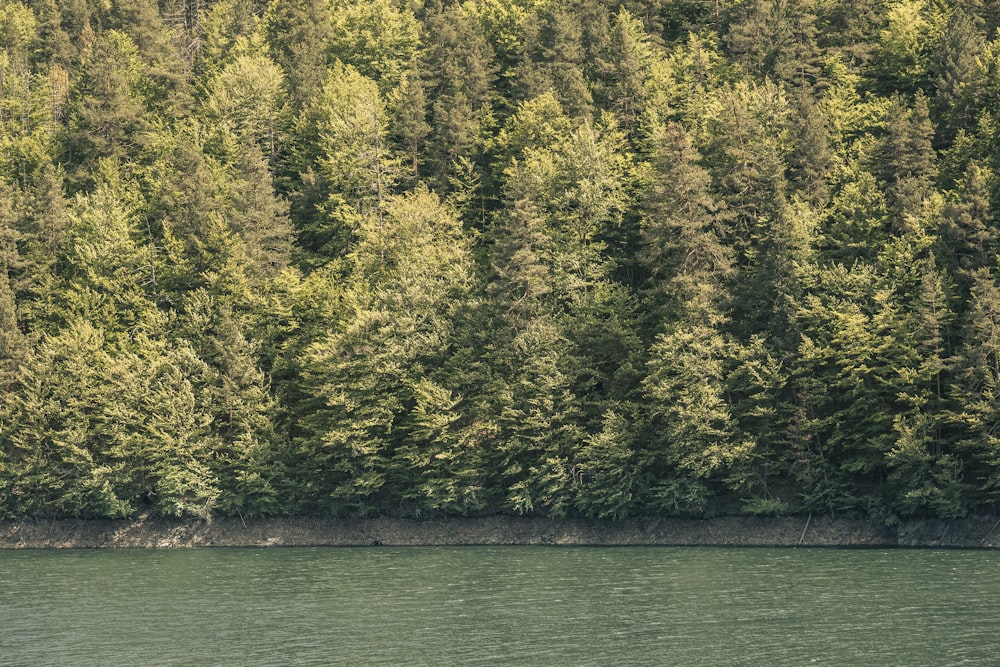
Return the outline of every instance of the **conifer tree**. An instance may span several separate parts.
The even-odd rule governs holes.
[[[420,27],[406,3],[400,3],[389,0],[334,0],[331,4],[331,16],[329,57],[352,66],[365,76],[377,82],[381,93],[385,95],[399,86],[405,76],[415,65],[420,44]]]
[[[601,94],[595,95],[603,108],[613,110],[619,117],[623,129],[630,137],[636,132],[638,123],[645,110],[646,87],[645,82],[647,70],[653,59],[647,36],[639,20],[633,16],[623,7],[611,22],[608,43],[604,53],[598,60]]]
[[[477,163],[485,135],[492,122],[492,87],[496,73],[492,51],[472,18],[457,4],[430,15],[426,20],[429,48],[423,64],[424,95],[432,101],[429,106],[428,171],[439,191],[446,192],[456,188],[463,159],[472,164]]]
[[[273,57],[287,75],[291,94],[296,104],[301,108],[320,90],[326,77],[326,71],[329,64],[329,47],[332,36],[333,8],[330,0],[279,0],[270,4],[264,18],[264,29]]]
[[[75,168],[71,175],[77,185],[87,182],[99,158],[111,158],[124,162],[135,159],[139,147],[138,141],[148,126],[145,97],[149,82],[136,46],[130,37],[120,31],[110,30],[98,35],[83,55],[80,76],[71,92],[69,131],[70,160]]]
[[[593,99],[584,72],[585,51],[583,45],[583,32],[575,12],[579,3],[568,6],[562,4],[540,5],[525,23],[525,48],[523,60],[518,66],[516,88],[521,100],[526,100],[552,89],[569,116],[576,119],[588,117],[592,114]]]
[[[932,144],[934,128],[930,120],[927,98],[921,92],[916,95],[912,109],[907,107],[900,96],[894,96],[887,117],[888,131],[881,148],[881,176],[889,185],[887,192],[894,201],[896,211],[900,214],[914,213],[930,191],[935,173],[935,154]]]
[[[398,176],[400,164],[388,146],[389,118],[384,98],[380,94],[376,83],[350,66],[335,65],[330,71],[321,91],[310,103],[298,119],[292,161],[298,174],[289,197],[293,216],[298,221],[300,242],[305,249],[322,257],[335,257],[346,250],[350,234],[364,216],[380,217]]]
[[[341,294],[335,323],[306,352],[309,362],[302,375],[305,391],[321,401],[314,413],[306,416],[309,434],[301,443],[309,453],[304,482],[320,503],[339,511],[371,512],[390,499],[399,499],[407,485],[418,484],[422,469],[407,468],[417,454],[396,455],[410,428],[427,428],[428,411],[454,410],[447,386],[434,379],[435,371],[449,356],[454,314],[468,297],[472,278],[468,242],[457,218],[432,194],[424,190],[391,200],[383,217],[369,216],[359,227],[349,257],[350,281]],[[427,485],[443,483],[435,479],[437,451],[432,450],[426,460]],[[453,439],[439,435],[434,442],[421,443],[420,447],[454,448]],[[433,493],[429,503],[451,503]],[[435,395],[441,399],[433,408],[429,402]]]

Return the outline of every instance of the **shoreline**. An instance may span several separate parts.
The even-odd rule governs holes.
[[[861,520],[831,519],[826,516],[769,518],[749,517],[722,517],[710,519],[686,519],[651,517],[610,521],[497,516],[477,518],[404,519],[384,518],[342,520],[311,517],[283,517],[258,519],[222,518],[209,522],[193,519],[140,518],[128,520],[0,520],[0,549],[141,548],[343,546],[490,546],[513,545],[598,546],[851,547],[1000,548],[1000,518],[984,516],[955,520],[927,519],[902,521],[898,526],[888,527]]]

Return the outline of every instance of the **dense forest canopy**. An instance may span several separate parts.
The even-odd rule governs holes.
[[[497,513],[618,518],[632,515],[819,512],[892,522],[912,514],[951,517],[996,510],[1000,493],[1000,167],[1000,4],[984,0],[264,0],[0,0],[0,517],[243,516],[313,513],[414,516]]]

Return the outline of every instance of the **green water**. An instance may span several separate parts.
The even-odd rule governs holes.
[[[1000,665],[1000,553],[986,551],[643,548],[381,548],[223,549],[146,551],[0,551],[0,665],[455,665]]]

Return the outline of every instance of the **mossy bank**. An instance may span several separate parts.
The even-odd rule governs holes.
[[[305,517],[248,520],[220,518],[210,522],[143,518],[131,520],[29,520],[0,522],[0,548],[171,548],[196,547],[504,545],[602,545],[615,546],[640,545],[891,547],[1000,548],[1000,519],[986,516],[959,520],[910,520],[892,528],[870,522],[816,517],[760,518],[734,517],[694,520],[652,517],[619,521],[592,521],[561,519],[533,519],[499,516],[492,517],[415,520],[386,518],[345,520]]]

